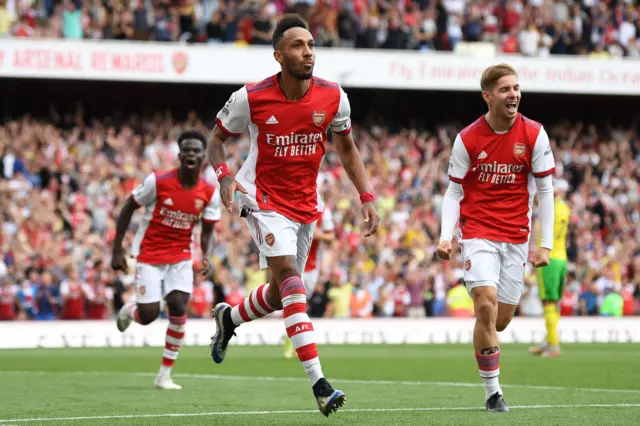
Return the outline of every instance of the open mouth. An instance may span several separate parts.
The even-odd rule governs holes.
[[[195,167],[197,164],[197,160],[194,158],[187,158],[185,161],[186,165],[189,167]]]
[[[507,102],[506,105],[507,109],[509,113],[515,113],[517,110],[517,102],[515,101],[511,102]]]

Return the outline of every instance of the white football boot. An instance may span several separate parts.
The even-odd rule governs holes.
[[[156,388],[168,390],[178,390],[182,389],[182,386],[174,383],[170,375],[170,374],[157,373],[159,374],[155,377],[154,386]]]
[[[132,305],[136,304],[135,298],[132,297],[123,305],[118,313],[116,321],[117,327],[120,332],[124,332],[128,328],[132,321],[132,320],[128,315],[129,310]]]

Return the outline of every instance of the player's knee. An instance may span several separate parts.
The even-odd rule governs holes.
[[[141,325],[146,325],[151,323],[158,317],[160,309],[159,303],[154,303],[150,304],[138,305],[138,314],[140,321]]]
[[[482,297],[475,300],[474,307],[476,317],[480,322],[489,324],[496,322],[497,312],[497,302],[488,297]]]
[[[170,316],[183,316],[186,314],[186,310],[190,294],[178,291],[173,291],[167,295],[166,299],[168,311]]]

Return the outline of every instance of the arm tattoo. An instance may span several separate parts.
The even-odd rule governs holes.
[[[353,179],[356,175],[354,168],[354,162],[355,161],[351,160],[349,161],[343,165],[344,168],[350,178]]]

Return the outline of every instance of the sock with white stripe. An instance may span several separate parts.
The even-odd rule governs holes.
[[[500,367],[499,369],[500,351],[498,347],[497,350],[490,354],[480,354],[476,353],[476,357],[479,369],[479,371],[485,390],[485,400],[488,400],[491,396],[497,392],[503,394],[499,383]]]
[[[284,313],[284,319],[287,334],[291,341],[299,359],[313,386],[319,380],[324,377],[322,371],[315,340],[315,336],[313,326],[306,312],[306,295],[305,288],[300,276],[293,276],[283,281],[280,287],[280,292]]]
[[[170,374],[173,366],[177,357],[184,338],[185,331],[185,327],[187,316],[169,316],[169,324],[166,332],[165,341],[165,347],[159,374]]]
[[[137,304],[134,303],[128,307],[126,312],[128,317],[133,321],[139,324],[142,324],[139,314]]]
[[[267,297],[269,286],[269,282],[256,288],[247,296],[243,302],[233,307],[231,311],[231,318],[235,326],[261,318],[275,311],[276,310],[267,303]]]

